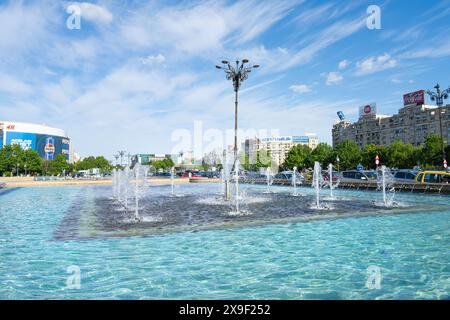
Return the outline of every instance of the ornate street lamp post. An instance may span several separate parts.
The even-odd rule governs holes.
[[[448,99],[450,92],[450,87],[442,91],[440,89],[440,85],[436,83],[435,90],[436,88],[436,93],[429,90],[428,89],[427,93],[430,97],[431,101],[436,101],[436,105],[438,106],[439,124],[440,134],[442,144],[441,149],[442,147],[442,157],[444,163],[446,162],[445,147],[443,134],[442,125],[442,111],[443,101],[444,99]]]
[[[241,61],[237,60],[235,66],[232,66],[229,61],[225,60],[221,60],[222,66],[216,65],[216,69],[223,69],[226,75],[226,79],[232,81],[235,93],[235,108],[234,127],[235,131],[234,144],[234,161],[232,171],[234,171],[237,159],[237,154],[238,148],[237,143],[238,115],[238,94],[240,86],[242,81],[247,80],[248,76],[252,69],[260,67],[258,66],[260,65],[246,66],[249,62],[248,58]]]
[[[126,151],[118,151],[118,154],[120,158],[120,165],[122,168],[123,164],[123,157],[126,153]]]

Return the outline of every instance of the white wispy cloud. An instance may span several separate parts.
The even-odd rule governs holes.
[[[166,57],[160,53],[157,55],[149,55],[144,58],[141,59],[142,63],[146,65],[161,64],[162,64],[166,61]]]
[[[356,67],[357,68],[356,73],[358,75],[362,75],[369,74],[377,72],[397,66],[397,60],[393,59],[387,52],[382,55],[378,56],[370,57],[361,61],[357,62]]]
[[[50,29],[55,22],[54,7],[42,7],[35,3],[24,5],[22,1],[12,1],[4,4],[0,8],[0,57],[6,59],[18,59],[25,53],[29,53],[34,48],[47,40],[50,33]]]
[[[341,70],[346,69],[350,64],[350,62],[349,61],[345,59],[345,60],[340,61],[338,65],[338,68]]]
[[[291,56],[290,60],[283,64],[279,69],[284,70],[296,65],[304,64],[310,61],[317,53],[335,43],[353,34],[365,26],[365,20],[361,18],[350,20],[341,20],[333,24],[325,29],[314,35],[311,43],[301,49]]]
[[[26,94],[32,92],[32,89],[30,85],[13,76],[5,74],[0,73],[0,92],[2,92],[14,94]]]
[[[427,58],[436,58],[450,56],[450,37],[444,38],[444,42],[441,38],[437,43],[439,44],[433,43],[429,48],[423,48],[411,50],[403,53],[401,55],[402,58],[410,59]]]
[[[322,74],[326,79],[326,85],[331,86],[331,85],[335,85],[341,83],[344,78],[340,72],[334,71],[335,72],[330,72]]]
[[[113,14],[109,10],[109,9],[103,6],[96,4],[88,2],[68,2],[65,7],[74,6],[78,6],[80,10],[80,14],[81,18],[94,23],[99,24],[108,24],[112,22],[113,18]]]
[[[292,85],[288,88],[295,93],[307,93],[312,91],[312,86],[303,84],[299,84],[295,85]]]
[[[223,50],[224,44],[230,44],[234,46],[253,40],[285,16],[297,1],[287,2],[270,1],[264,2],[251,0],[243,2],[238,2],[232,5],[228,5],[224,2],[215,2],[209,1],[197,3],[188,6],[182,5],[163,7],[155,10],[154,6],[150,6],[135,13],[120,26],[120,35],[132,45],[147,48],[154,46],[161,46],[175,48],[190,54],[207,54],[211,52],[219,52]]]

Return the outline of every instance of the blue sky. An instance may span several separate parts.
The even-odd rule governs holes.
[[[196,120],[202,121],[204,129],[231,129],[233,125],[233,94],[231,85],[214,65],[222,59],[246,58],[261,65],[243,84],[240,102],[240,126],[244,129],[277,129],[280,134],[316,133],[321,141],[331,142],[331,126],[337,118],[336,111],[342,110],[350,120],[356,120],[359,105],[376,101],[380,113],[393,114],[402,106],[402,94],[416,90],[431,88],[438,82],[444,87],[450,86],[450,1],[311,1],[265,1],[247,0],[242,2],[222,1],[107,1],[84,2],[44,1],[0,1],[0,119],[42,123],[66,129],[72,139],[76,151],[84,156],[103,154],[110,158],[115,151],[122,149],[135,153],[154,152],[159,153],[174,152],[170,134],[179,129],[192,130]],[[369,30],[366,25],[368,5],[378,5],[381,9],[381,29]],[[65,22],[70,15],[65,11],[71,3],[81,7],[81,29],[68,29]]]

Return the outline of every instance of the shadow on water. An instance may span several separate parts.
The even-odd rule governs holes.
[[[12,188],[0,188],[0,196],[2,196],[18,190],[22,188],[20,187],[14,187]]]

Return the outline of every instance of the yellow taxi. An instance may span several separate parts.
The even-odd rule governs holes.
[[[421,183],[440,183],[449,184],[450,182],[450,172],[446,171],[422,171],[417,174],[416,178],[416,182]]]

